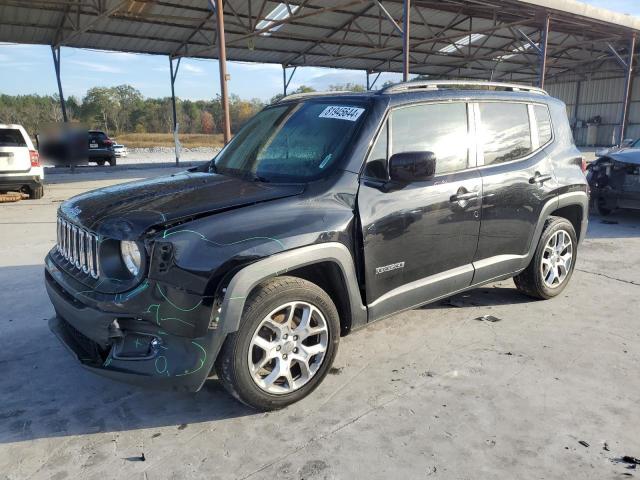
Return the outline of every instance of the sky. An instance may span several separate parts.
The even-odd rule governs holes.
[[[127,83],[135,87],[146,97],[170,97],[170,76],[167,56],[159,56],[67,48],[62,47],[61,75],[65,97],[72,95],[81,98],[92,86],[113,86]],[[0,93],[13,95],[35,93],[43,95],[58,93],[51,52],[48,46],[0,44],[0,71],[5,72],[0,78]],[[228,62],[228,69],[231,79],[229,84],[230,92],[244,98],[256,98],[267,100],[282,91],[282,69],[281,65]],[[176,83],[176,96],[185,99],[210,99],[220,92],[217,60],[182,59]],[[303,84],[322,90],[333,84],[356,83],[364,85],[366,81],[365,72],[311,67],[302,67],[297,69],[289,87],[291,92]],[[640,16],[640,0],[586,0],[585,3],[623,13]],[[397,81],[401,78],[399,74],[382,74],[378,81],[380,85],[388,80]]]

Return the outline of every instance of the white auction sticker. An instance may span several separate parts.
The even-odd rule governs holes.
[[[347,120],[353,122],[357,120],[364,111],[364,108],[360,108],[347,106],[328,106],[320,113],[319,118],[329,118]]]

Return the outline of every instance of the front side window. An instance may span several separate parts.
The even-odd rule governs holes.
[[[263,181],[302,182],[320,177],[338,160],[358,129],[366,111],[366,105],[346,104],[323,102],[302,102],[273,106],[265,109],[251,119],[215,159],[214,167],[216,171],[223,174],[238,175]]]
[[[481,121],[480,138],[484,151],[484,165],[497,164],[514,160],[528,155],[532,150],[532,144],[528,111],[527,105],[523,103],[479,103]]]
[[[381,180],[387,180],[388,178],[387,160],[388,148],[388,121],[386,121],[372,149],[367,162],[365,170],[365,176],[375,178]]]
[[[442,104],[429,104],[400,108],[392,112],[391,119],[391,154],[419,151],[432,151],[436,157],[436,174],[443,174],[468,168],[469,145],[468,124],[466,103],[444,103]]]

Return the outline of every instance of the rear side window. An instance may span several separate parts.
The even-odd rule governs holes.
[[[480,103],[481,131],[481,138],[484,150],[484,165],[498,164],[522,158],[532,152],[532,144],[528,111],[527,105],[518,103]]]
[[[539,143],[541,147],[546,144],[552,139],[552,129],[550,116],[548,107],[541,105],[534,105],[534,112],[536,121],[536,125],[538,133]]]
[[[468,168],[469,143],[468,132],[467,107],[466,103],[447,103],[445,104],[435,104],[419,105],[397,109],[391,113],[391,154],[418,151],[432,151],[436,157],[436,174],[443,174]]]
[[[16,129],[8,129],[0,129],[0,147],[26,147],[27,145],[25,140],[20,130]]]

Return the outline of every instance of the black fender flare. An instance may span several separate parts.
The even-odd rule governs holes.
[[[545,204],[538,221],[535,232],[532,239],[525,262],[523,262],[524,268],[528,265],[535,253],[539,241],[542,235],[545,223],[552,213],[560,208],[577,205],[582,208],[582,219],[580,229],[577,233],[579,236],[579,242],[582,242],[586,234],[588,224],[589,202],[589,195],[584,191],[576,191],[560,194],[555,198]]]
[[[322,262],[333,262],[339,267],[344,278],[347,290],[353,324],[365,324],[367,320],[367,310],[362,301],[353,257],[346,246],[337,242],[324,243],[306,246],[276,254],[253,263],[243,268],[232,277],[226,289],[220,311],[212,311],[212,315],[220,318],[220,333],[227,334],[238,330],[247,297],[258,284],[269,278],[283,274],[294,269]]]

